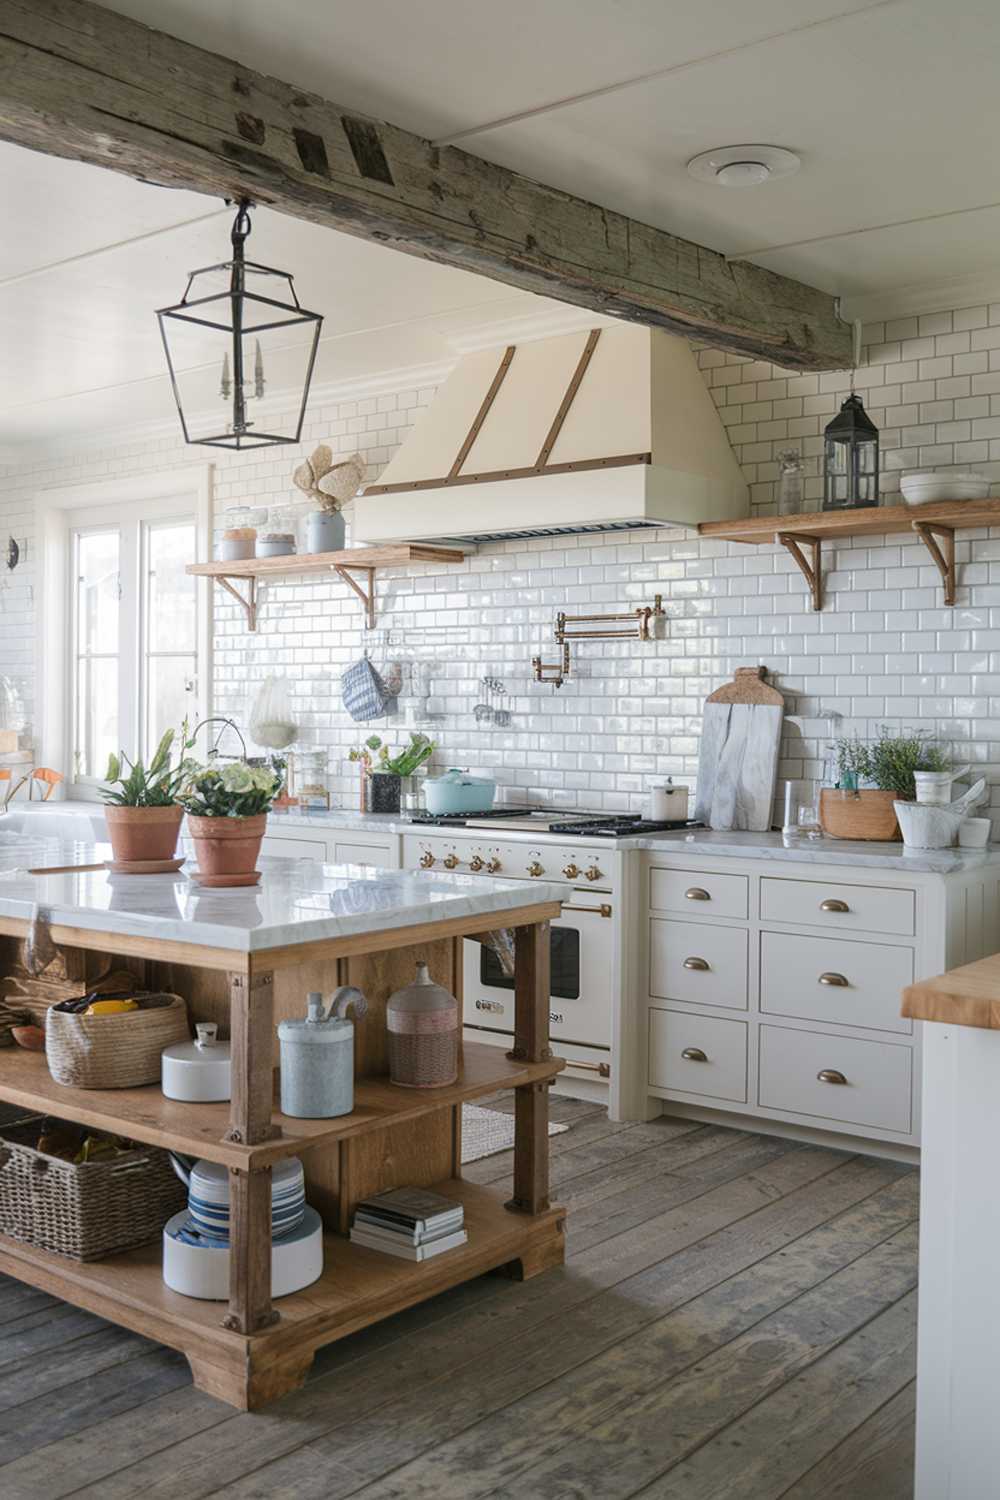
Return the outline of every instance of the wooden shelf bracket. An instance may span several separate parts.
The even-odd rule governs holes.
[[[257,592],[257,578],[253,576],[248,577],[244,580],[247,584],[247,594],[243,595],[234,586],[230,578],[225,576],[216,576],[215,580],[243,609],[247,618],[247,627],[250,632],[255,632],[257,628],[258,597]]]
[[[362,602],[365,608],[366,628],[370,630],[375,628],[375,567],[357,564],[337,563],[333,569],[342,580],[349,585]],[[352,577],[353,572],[367,575],[367,590]]]
[[[775,540],[786,548],[805,578],[811,594],[813,611],[819,611],[822,607],[821,540],[815,536],[792,532],[777,532]],[[802,547],[807,547],[811,553],[811,560],[807,560],[803,552]]]
[[[934,521],[912,521],[913,528],[927,549],[942,578],[945,605],[954,606],[956,598],[955,539],[954,528]],[[944,545],[939,545],[938,537]]]

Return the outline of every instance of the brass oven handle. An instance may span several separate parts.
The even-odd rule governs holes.
[[[683,962],[683,967],[688,970],[699,971],[710,971],[710,965],[706,960],[700,957],[693,956],[686,958]]]
[[[690,900],[707,901],[711,899],[710,894],[702,888],[696,887],[690,887],[685,892],[685,897]]]
[[[707,1055],[702,1049],[695,1047],[688,1047],[683,1050],[681,1054],[683,1059],[700,1063],[708,1061]]]
[[[609,919],[612,915],[612,908],[610,904],[603,903],[598,906],[592,906],[564,903],[562,907],[562,912],[574,912],[587,913]]]
[[[827,898],[821,902],[819,908],[822,912],[831,913],[848,913],[850,909],[847,903],[840,899],[836,898]]]
[[[821,985],[833,987],[849,987],[849,981],[844,975],[834,972],[826,972],[819,975],[818,982]]]
[[[817,1080],[824,1083],[839,1085],[847,1085],[847,1080],[844,1074],[838,1070],[834,1069],[822,1069],[817,1075]]]
[[[598,1073],[602,1078],[609,1078],[611,1071],[610,1064],[606,1063],[597,1063],[586,1061],[580,1061],[568,1058],[565,1059],[567,1067]]]

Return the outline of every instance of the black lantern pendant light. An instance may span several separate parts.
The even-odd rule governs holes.
[[[824,511],[876,507],[879,502],[879,434],[854,389],[854,374],[859,359],[861,326],[859,322],[855,324],[855,349],[851,377],[851,392],[838,413],[824,429]]]
[[[295,443],[300,439],[323,317],[300,306],[291,274],[246,260],[243,249],[251,230],[248,201],[241,201],[232,226],[232,260],[190,273],[181,302],[157,312],[175,401],[186,443],[236,449]],[[269,384],[274,393],[289,391],[288,407],[296,413],[290,420],[272,424],[279,430],[264,431],[248,415],[249,403],[262,398]]]

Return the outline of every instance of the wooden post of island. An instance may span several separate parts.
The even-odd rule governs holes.
[[[36,902],[50,909],[53,939],[88,979],[106,971],[109,959],[142,964],[148,987],[170,989],[188,998],[191,1021],[214,1020],[232,1037],[233,1087],[230,1105],[181,1103],[165,1099],[158,1085],[104,1092],[63,1087],[52,1081],[43,1056],[11,1048],[0,1053],[0,1099],[228,1166],[231,1186],[230,1305],[186,1298],[163,1285],[160,1244],[84,1264],[0,1236],[0,1271],[185,1353],[198,1386],[242,1409],[256,1409],[302,1383],[318,1347],[495,1268],[528,1277],[563,1262],[564,1211],[548,1201],[548,1086],[564,1065],[549,1049],[549,923],[560,911],[560,887],[321,866],[273,859],[256,891],[200,893],[180,876],[130,877],[118,913],[104,872],[14,877],[0,891],[0,959],[15,963]],[[425,960],[438,980],[460,995],[462,940],[501,926],[515,929],[515,1044],[509,1055],[499,1046],[466,1044],[457,1082],[441,1088],[415,1091],[388,1082],[385,1000]],[[302,1013],[305,993],[350,982],[367,992],[371,1011],[356,1029],[355,1111],[337,1119],[300,1121],[275,1109],[276,1022]],[[345,1234],[359,1198],[402,1185],[429,1186],[463,1202],[469,1243],[423,1263],[406,1262],[350,1243]],[[307,1199],[324,1219],[324,1271],[318,1283],[271,1302],[271,1168],[292,1153],[304,1161]],[[461,1103],[502,1088],[516,1089],[513,1193],[461,1182]],[[354,899],[372,893],[370,914],[342,916],[338,897],[350,883]]]

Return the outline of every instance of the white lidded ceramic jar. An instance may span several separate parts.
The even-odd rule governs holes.
[[[415,980],[389,997],[386,1011],[390,1074],[392,1082],[406,1087],[423,1088],[440,1087],[454,1082],[458,1075],[458,1001],[448,990],[431,979],[426,963],[417,963]]]
[[[218,1041],[218,1026],[214,1023],[197,1023],[195,1040],[171,1044],[161,1053],[161,1084],[164,1095],[168,1098],[188,1102],[205,1102],[226,1101],[231,1098],[231,1064],[230,1043]]]
[[[685,786],[675,787],[668,776],[663,786],[654,786],[650,791],[648,816],[651,821],[686,821],[688,817],[689,789]]]

